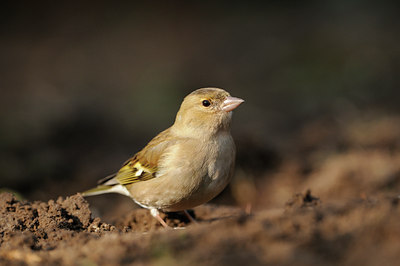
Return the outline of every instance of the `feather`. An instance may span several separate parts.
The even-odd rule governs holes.
[[[103,194],[108,193],[118,193],[126,196],[130,196],[129,192],[126,188],[125,186],[120,185],[108,186],[104,185],[100,185],[95,188],[82,192],[82,195],[86,197],[87,196],[91,196]]]
[[[105,193],[118,193],[126,195],[125,186],[128,186],[138,182],[141,182],[156,178],[158,169],[158,162],[165,150],[177,141],[171,137],[170,130],[168,129],[159,134],[154,138],[149,143],[145,148],[126,161],[117,173],[108,176],[98,181],[98,187],[86,191],[82,193],[85,196],[97,195]],[[121,186],[125,188],[121,190]]]

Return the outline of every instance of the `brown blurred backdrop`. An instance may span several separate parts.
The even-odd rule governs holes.
[[[397,114],[399,97],[400,23],[398,1],[268,1],[253,3],[242,1],[213,2],[209,1],[153,2],[146,4],[110,2],[32,1],[10,1],[2,4],[0,11],[0,187],[12,189],[28,199],[43,200],[73,194],[95,185],[96,180],[117,170],[121,163],[141,148],[156,134],[172,124],[175,115],[184,96],[198,87],[215,86],[227,89],[232,95],[244,98],[246,102],[234,114],[233,134],[238,144],[238,170],[241,176],[265,177],[267,172],[275,169],[296,144],[298,134],[307,134],[306,146],[314,141],[313,134],[304,133],[304,125],[323,117],[323,123],[310,131],[314,133],[332,124],[367,113]],[[335,132],[325,132],[331,140]]]

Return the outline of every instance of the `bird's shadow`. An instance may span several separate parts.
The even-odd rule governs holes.
[[[210,223],[218,221],[220,221],[228,219],[238,219],[240,220],[247,219],[247,217],[251,216],[251,214],[241,213],[234,214],[215,217],[207,218],[197,217],[195,211],[193,210],[187,210],[187,211],[192,218],[197,222],[202,223]],[[170,212],[166,213],[166,218],[172,220],[177,219],[186,224],[190,224],[191,222],[187,216],[183,211],[181,212]]]

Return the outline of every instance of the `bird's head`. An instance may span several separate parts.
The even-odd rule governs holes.
[[[194,135],[192,134],[205,135],[214,134],[219,131],[223,130],[230,131],[230,123],[233,110],[241,104],[244,100],[239,98],[233,97],[227,92],[225,90],[217,88],[201,88],[190,93],[183,101],[176,117],[175,123],[173,127],[185,134]]]

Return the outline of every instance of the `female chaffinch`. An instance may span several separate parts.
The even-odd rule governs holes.
[[[223,89],[215,88],[201,88],[190,93],[183,101],[172,126],[159,134],[154,138],[139,152],[126,162],[118,172],[99,181],[97,187],[83,192],[83,196],[89,196],[107,193],[119,193],[130,197],[140,206],[149,209],[151,214],[165,227],[169,227],[160,216],[159,211],[171,212],[178,211],[184,211],[188,215],[186,210],[202,204],[209,201],[221,192],[229,182],[233,174],[235,155],[235,145],[230,132],[232,111],[241,104],[244,100],[232,96]]]

